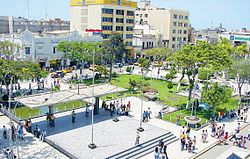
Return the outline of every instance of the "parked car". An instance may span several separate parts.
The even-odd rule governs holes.
[[[72,71],[72,67],[68,67],[68,68],[62,70],[62,72],[65,74],[73,72]]]

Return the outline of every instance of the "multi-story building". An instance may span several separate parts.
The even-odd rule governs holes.
[[[129,0],[71,0],[71,6],[70,27],[71,31],[76,30],[80,32],[85,32],[89,30],[93,30],[102,31],[101,34],[104,39],[106,39],[114,32],[122,34],[128,49],[132,49],[132,41],[134,22],[134,14],[137,7],[137,3]]]
[[[19,52],[15,54],[14,60],[22,60],[31,61],[39,63],[41,67],[56,67],[63,66],[66,60],[67,65],[71,64],[69,59],[64,59],[64,57],[63,53],[58,51],[56,48],[59,42],[66,41],[78,41],[93,42],[97,42],[102,41],[102,38],[97,36],[86,37],[82,37],[77,31],[72,32],[68,31],[56,31],[43,33],[41,34],[37,33],[33,33],[27,30],[18,35],[17,33],[11,34],[1,34],[0,37],[0,41],[9,41],[18,44],[21,48]]]
[[[135,25],[134,29],[133,40],[133,46],[135,50],[136,51],[140,51],[138,52],[145,50],[145,49],[149,49],[155,47],[161,47],[162,39],[162,32],[158,30],[156,30],[152,27],[148,25]]]
[[[39,20],[29,20],[25,18],[21,17],[4,16],[0,16],[0,34],[5,34],[20,33],[26,30],[27,27],[29,31],[37,33],[41,33],[46,31],[65,30],[69,30],[70,28],[70,22],[68,21],[64,21],[58,18],[54,19],[50,19],[46,20],[45,19]]]
[[[180,47],[188,42],[188,33],[190,25],[189,19],[189,15],[190,15],[188,11],[172,9],[168,9],[151,6],[151,1],[149,0],[141,0],[141,8],[138,8],[135,13],[135,20],[136,24],[148,24],[158,30],[162,31],[163,35],[163,46],[166,47],[175,49],[179,49]]]

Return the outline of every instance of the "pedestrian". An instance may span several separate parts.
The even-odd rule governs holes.
[[[135,145],[139,145],[140,135],[138,131],[136,137]]]
[[[75,123],[76,114],[74,110],[72,112],[72,123]]]
[[[7,139],[7,129],[4,125],[3,127],[3,138],[6,139]]]
[[[143,114],[143,120],[141,121],[145,122],[147,117],[146,111],[144,111]]]
[[[177,125],[180,126],[180,115],[177,115],[177,119],[176,122],[177,120]]]
[[[202,130],[201,139],[202,143],[206,142],[205,141],[205,130]]]
[[[40,137],[40,141],[44,142],[46,134],[46,132],[47,131],[43,130],[42,129]]]
[[[163,152],[162,159],[168,159],[167,150],[167,144],[165,144],[163,148]]]
[[[185,133],[183,132],[180,137],[181,145],[181,151],[185,150],[184,149],[185,143]]]
[[[31,119],[28,119],[28,129],[27,129],[30,134],[32,131],[32,123]]]
[[[18,126],[17,130],[18,138],[22,140],[23,140],[23,127],[22,123],[19,123]]]
[[[88,118],[89,114],[89,105],[86,105],[86,109],[85,116],[86,117]]]
[[[160,159],[160,157],[159,148],[157,147],[155,147],[155,155],[154,153],[155,159]]]
[[[0,87],[0,94],[4,93],[3,92],[3,89],[1,85]]]
[[[113,117],[114,110],[114,106],[115,105],[111,104],[110,109],[111,117]]]
[[[240,123],[238,123],[238,125],[236,129],[236,132],[239,133],[240,131]]]
[[[193,139],[193,144],[192,148],[193,154],[196,148],[196,136],[194,136]]]
[[[190,137],[190,133],[191,131],[190,127],[189,127],[186,132],[187,137]]]
[[[148,111],[148,116],[150,120],[151,118],[151,116],[152,112],[149,106]]]
[[[206,129],[205,132],[204,136],[205,142],[208,142],[208,139],[207,141],[208,137],[208,133]]]

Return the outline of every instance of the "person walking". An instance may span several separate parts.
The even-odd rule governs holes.
[[[72,112],[72,122],[74,125],[75,122],[76,114],[74,110]]]
[[[139,145],[140,135],[138,131],[137,133],[135,143],[135,145]]]
[[[150,120],[151,118],[151,116],[152,112],[149,106],[148,111],[148,116]]]
[[[3,127],[3,138],[6,139],[7,139],[7,129],[4,125]]]

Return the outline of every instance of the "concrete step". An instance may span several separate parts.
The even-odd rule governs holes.
[[[154,151],[154,148],[158,145],[160,140],[163,140],[164,143],[169,144],[173,142],[177,139],[172,133],[168,132],[168,133],[162,135],[140,144],[141,145],[135,146],[124,151],[118,153],[107,158],[108,159],[136,159],[146,155]]]

